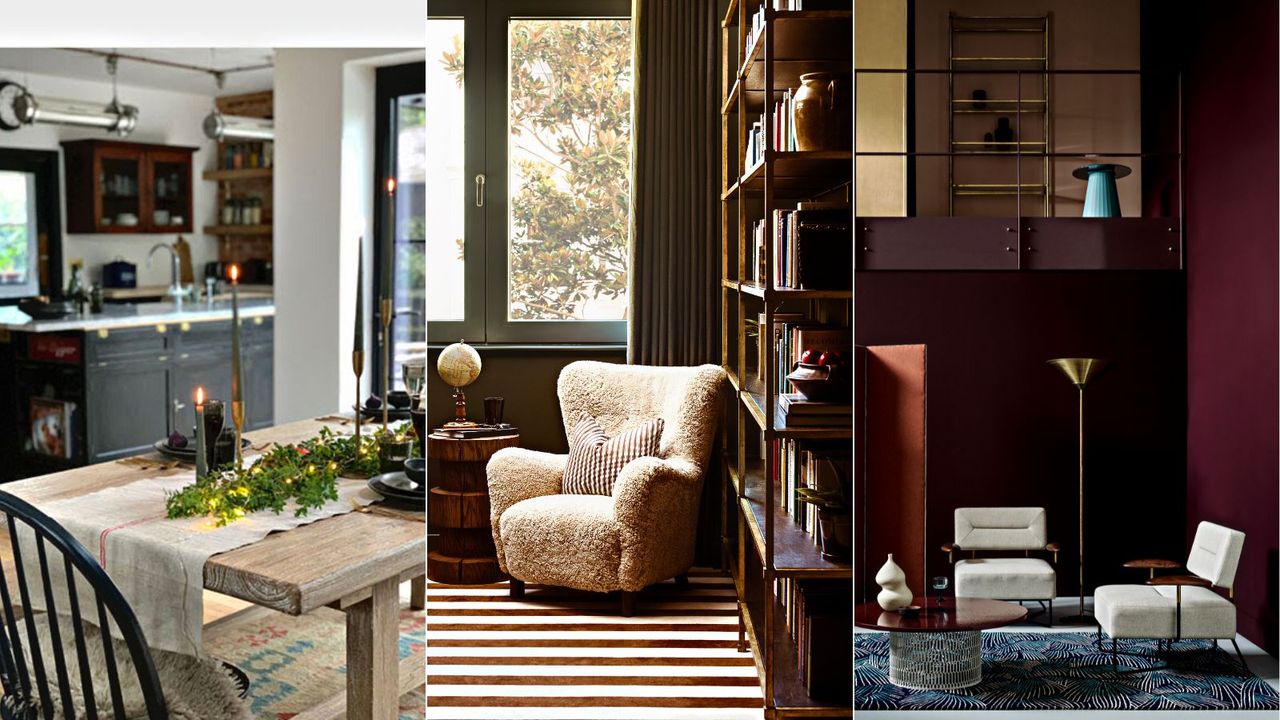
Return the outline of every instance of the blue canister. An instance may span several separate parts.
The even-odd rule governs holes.
[[[1095,163],[1075,169],[1072,174],[1076,178],[1087,181],[1083,217],[1121,217],[1121,211],[1116,180],[1131,175],[1131,169],[1127,166],[1115,164]]]
[[[136,265],[128,262],[121,258],[117,258],[113,261],[104,265],[102,275],[103,279],[102,284],[106,288],[135,288],[137,281],[137,272]]]

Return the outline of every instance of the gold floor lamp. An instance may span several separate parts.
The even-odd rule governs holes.
[[[1084,456],[1083,452],[1084,438],[1084,391],[1086,386],[1106,364],[1106,360],[1095,358],[1058,358],[1047,361],[1059,369],[1077,388],[1079,397],[1078,424],[1079,531],[1079,603],[1078,614],[1062,618],[1058,622],[1068,625],[1094,625],[1097,621],[1092,614],[1086,613],[1084,601],[1085,592],[1084,571]]]

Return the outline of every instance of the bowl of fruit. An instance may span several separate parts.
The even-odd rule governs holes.
[[[841,401],[848,402],[850,387],[843,355],[838,351],[828,351],[816,349],[805,349],[802,353],[799,361],[793,364],[792,371],[786,378],[806,400],[818,402]]]

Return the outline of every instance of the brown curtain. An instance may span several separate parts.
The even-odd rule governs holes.
[[[692,365],[719,361],[719,234],[719,26],[716,0],[632,0],[634,42],[633,171],[629,296],[628,363],[657,365]]]

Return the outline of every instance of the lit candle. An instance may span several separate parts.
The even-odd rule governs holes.
[[[204,415],[204,391],[202,387],[197,387],[195,393],[195,431],[196,453],[196,478],[202,478],[207,474],[208,468],[205,444]]]
[[[392,281],[394,264],[394,247],[393,243],[395,219],[395,199],[396,179],[392,177],[387,177],[386,184],[389,211],[386,215],[387,219],[383,232],[385,248],[383,257],[387,260],[387,267],[381,274],[380,298],[390,300],[393,296],[393,285]]]
[[[240,331],[238,305],[238,282],[240,271],[238,265],[232,264],[229,269],[232,291],[232,384],[231,388],[232,398],[231,408],[232,412],[232,419],[235,427],[234,448],[237,469],[242,467],[241,433],[244,420],[244,406],[242,394],[242,377]]]
[[[241,390],[240,335],[238,304],[238,280],[240,273],[238,265],[232,264],[229,269],[229,276],[231,284],[232,294],[232,369],[231,388],[232,402],[242,402]]]

